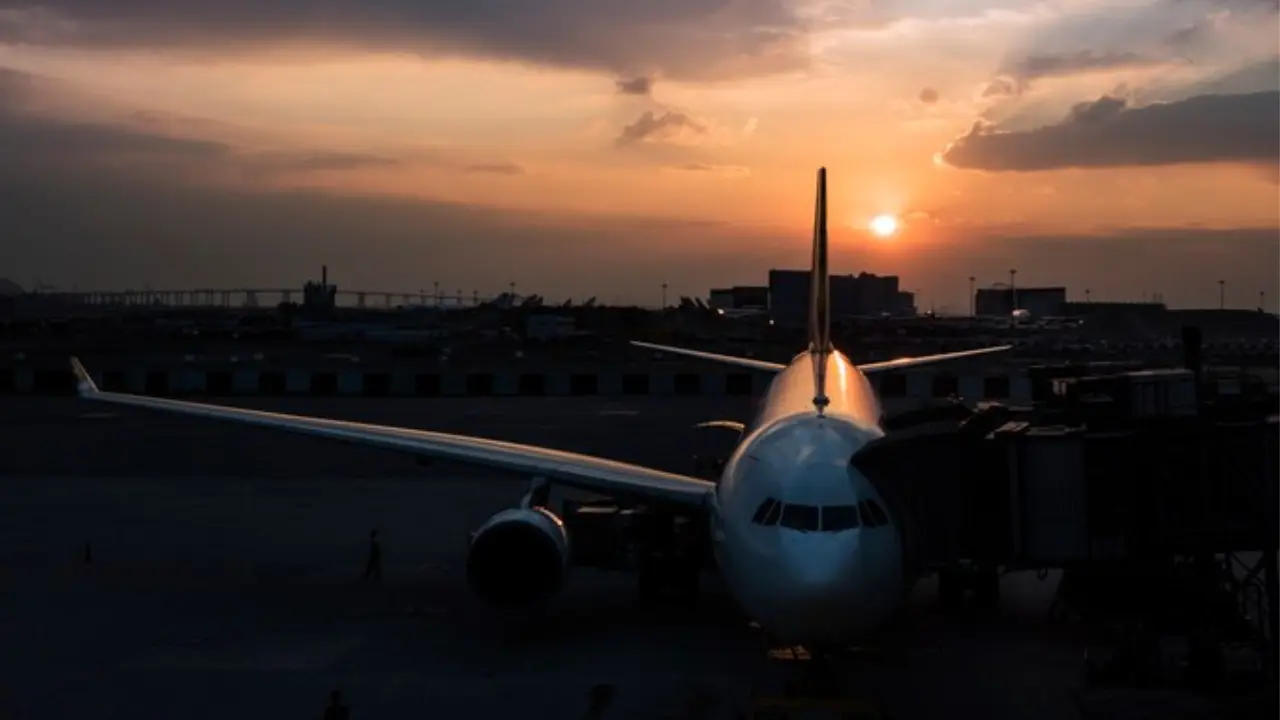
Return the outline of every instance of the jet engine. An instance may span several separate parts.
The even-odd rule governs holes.
[[[563,585],[569,561],[569,540],[563,521],[544,507],[525,507],[505,510],[494,515],[473,534],[466,562],[467,577],[473,591],[484,600],[500,607],[524,608],[536,605],[555,596]]]

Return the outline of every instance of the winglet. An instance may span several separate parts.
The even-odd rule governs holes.
[[[71,356],[70,361],[71,369],[76,379],[76,386],[78,394],[84,397],[92,395],[100,391],[91,376],[81,363],[78,358]]]
[[[809,349],[814,369],[814,405],[820,414],[829,403],[829,399],[825,392],[825,379],[829,356],[832,351],[830,319],[827,213],[826,168],[820,168],[818,172],[810,285],[811,299],[809,326]]]

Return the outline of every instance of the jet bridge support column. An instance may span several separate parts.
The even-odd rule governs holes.
[[[1273,655],[1270,659],[1274,665],[1277,661],[1277,628],[1280,624],[1280,569],[1277,565],[1278,561],[1276,548],[1272,547],[1264,550],[1262,559],[1265,582],[1267,609],[1267,622],[1266,631],[1267,646]]]

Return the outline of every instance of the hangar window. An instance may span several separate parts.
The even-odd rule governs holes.
[[[858,507],[854,505],[833,505],[822,508],[822,531],[835,532],[858,528],[860,524],[858,513]]]
[[[819,508],[815,506],[792,504],[787,504],[782,514],[780,526],[803,531],[817,531],[819,527]]]

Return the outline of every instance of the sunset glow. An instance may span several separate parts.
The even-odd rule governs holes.
[[[894,235],[898,229],[898,222],[896,218],[891,215],[883,214],[873,218],[869,225],[870,229],[877,237],[884,238],[888,238]]]
[[[768,268],[804,264],[815,168],[828,166],[833,204],[858,232],[930,246],[930,252],[895,253],[893,242],[831,261],[840,272],[893,272],[953,303],[967,290],[955,277],[997,278],[1012,265],[1033,282],[1093,288],[1096,298],[1132,299],[1131,283],[1162,291],[1171,303],[1217,302],[1217,285],[1198,279],[1206,264],[1244,297],[1280,297],[1276,279],[1280,126],[1275,7],[1255,0],[1091,0],[1063,3],[973,1],[854,5],[838,12],[811,0],[768,0],[724,6],[719,0],[617,4],[370,0],[296,21],[292,0],[193,4],[138,1],[117,15],[101,0],[47,0],[36,4],[0,2],[0,184],[33,198],[7,220],[6,237],[33,238],[0,256],[16,275],[84,286],[246,285],[294,282],[323,255],[348,286],[418,288],[424,272],[492,293],[512,279],[548,295],[645,297],[665,281],[673,294],[702,295],[708,286],[758,283]],[[73,277],[62,260],[74,252],[87,259]],[[40,198],[58,198],[57,212],[37,207]],[[591,259],[591,274],[567,257]]]

